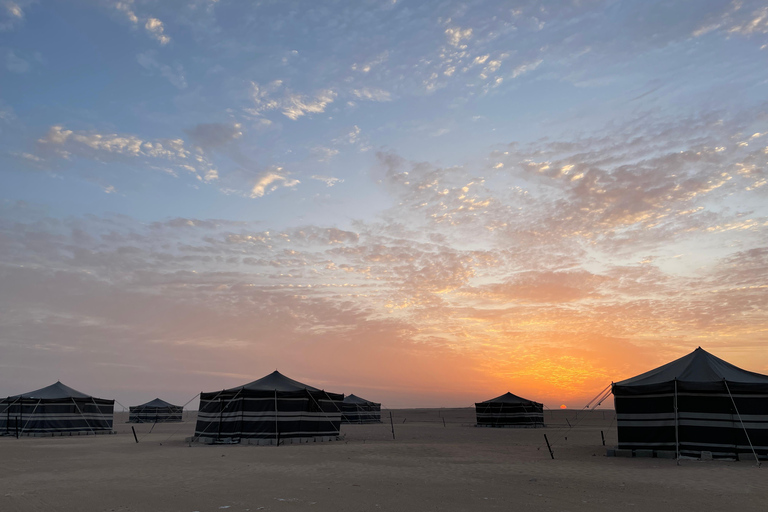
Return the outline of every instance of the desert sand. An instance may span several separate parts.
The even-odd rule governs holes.
[[[282,446],[202,445],[183,441],[194,433],[194,413],[185,413],[183,423],[135,426],[140,442],[136,445],[125,413],[115,414],[115,435],[42,438],[0,438],[0,511],[178,511],[187,512],[300,511],[451,510],[602,511],[660,511],[721,510],[764,511],[768,509],[768,468],[757,468],[754,461],[683,461],[679,466],[671,459],[606,457],[600,434],[604,430],[607,448],[617,444],[613,411],[565,411],[546,411],[546,429],[475,428],[474,409],[393,409],[395,440],[392,436],[388,410],[382,413],[383,425],[342,425],[341,441]],[[553,444],[554,460],[550,458],[544,439],[545,432]],[[566,420],[575,426],[569,430]]]

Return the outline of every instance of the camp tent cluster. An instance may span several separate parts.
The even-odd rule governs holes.
[[[751,456],[757,459],[768,459],[768,376],[743,370],[697,347],[692,353],[643,374],[612,384],[617,421],[618,449],[699,458],[706,454],[714,458],[735,459]],[[207,443],[281,444],[326,441],[338,438],[341,423],[381,423],[381,404],[356,396],[325,391],[289,378],[276,371],[260,379],[234,388],[200,393],[200,405],[193,440]],[[112,433],[114,401],[96,398],[57,382],[43,389],[8,397],[0,402],[0,435],[72,435]],[[477,427],[544,427],[543,404],[508,393],[476,404]],[[182,407],[157,399],[129,409],[129,422],[150,422],[181,421]]]
[[[703,452],[708,452],[714,458],[741,458],[745,457],[768,458],[768,376],[741,369],[698,348],[690,354],[635,377],[612,384],[617,420],[619,449],[665,451],[674,453],[676,457],[702,457]]]
[[[0,434],[31,436],[96,434],[112,433],[114,400],[96,398],[69,387],[59,381],[49,386],[30,392],[8,397],[0,402]]]

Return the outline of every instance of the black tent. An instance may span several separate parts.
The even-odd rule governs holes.
[[[343,394],[330,393],[293,380],[276,371],[258,380],[238,387],[216,392],[201,393],[199,411],[194,438],[206,443],[238,443],[244,440],[250,444],[269,444],[335,440],[339,434]]]
[[[114,400],[99,399],[73,389],[57,381],[48,387],[14,396],[8,397],[0,402],[0,435],[29,435],[33,436],[112,433]]]
[[[352,394],[344,397],[342,408],[342,423],[354,424],[373,423],[381,423],[381,404],[370,401]]]
[[[153,423],[176,422],[182,422],[183,407],[171,404],[156,397],[156,399],[141,405],[129,407],[129,418],[128,422],[137,423]]]
[[[492,427],[544,427],[543,404],[519,397],[507,391],[504,395],[482,402],[476,403],[477,426]]]
[[[690,354],[648,372],[612,385],[617,419],[619,449],[674,451],[677,457],[701,457],[703,452],[710,452],[713,458],[737,458],[741,455],[768,457],[768,376],[744,370],[712,355],[699,347]]]

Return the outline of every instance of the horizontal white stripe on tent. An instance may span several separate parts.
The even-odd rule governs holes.
[[[682,447],[690,447],[686,449],[688,449],[692,446],[699,447],[718,448],[733,449],[738,449],[744,451],[751,451],[753,448],[760,451],[768,449],[768,446],[761,446],[753,445],[751,448],[750,445],[739,445],[719,443],[691,442],[680,442],[681,449],[682,451]]]
[[[281,421],[340,421],[342,415],[338,414],[329,414],[325,415],[321,414],[298,413],[294,414],[284,413],[280,413],[276,415],[272,412],[244,413],[236,412],[224,413],[205,414],[201,413],[198,416],[198,421],[218,422],[219,421],[238,421],[243,420],[256,421],[260,420],[265,421],[269,420],[274,422],[276,417]]]
[[[739,421],[739,416],[735,414],[695,412],[679,412],[679,418],[698,419],[710,419],[734,421]],[[747,421],[754,422],[768,422],[768,415],[754,415],[740,414],[740,419],[746,423]]]
[[[636,420],[661,420],[674,419],[674,412],[656,413],[651,414],[635,413],[621,413],[617,414],[617,421]]]
[[[539,413],[505,413],[501,414],[485,413],[477,413],[477,418],[497,418],[501,419],[506,418],[543,418],[543,414]]]
[[[225,402],[242,401],[261,402],[259,401],[268,402],[274,402],[275,398],[274,396],[256,397],[252,397],[242,396],[234,398],[223,397],[221,398],[207,398],[202,400],[203,403],[214,403]],[[314,396],[286,397],[281,396],[278,394],[277,399],[280,401],[304,401],[312,399],[319,403],[331,403],[340,404],[344,402],[341,400],[336,400],[325,398],[318,398]]]
[[[737,419],[719,420],[689,419],[679,418],[677,422],[679,426],[709,427],[720,428],[729,428],[742,429],[742,425]],[[663,420],[623,420],[617,418],[617,423],[619,427],[675,427],[675,419]],[[744,421],[743,428],[751,430],[768,430],[768,422],[763,423],[759,422],[748,422]]]
[[[679,425],[683,426],[718,427],[723,428],[731,428],[742,429],[742,423],[737,420],[718,421],[679,419]],[[750,422],[743,422],[743,428],[751,430],[768,430],[768,422],[764,423]]]
[[[112,415],[102,415],[97,413],[81,414],[38,414],[13,415],[9,416],[23,422],[50,421],[63,421],[86,420],[100,420],[98,421],[112,420]],[[1,419],[5,421],[6,417]]]
[[[738,394],[734,393],[730,395],[726,392],[722,393],[702,392],[686,392],[677,392],[677,397],[707,397],[726,398],[730,399],[731,395],[734,399],[738,398],[749,399],[757,399],[761,400],[768,399],[768,394]],[[644,399],[651,398],[674,397],[675,395],[673,391],[668,393],[649,394],[639,395],[619,395],[614,397],[622,400],[629,399]]]
[[[617,419],[617,423],[618,427],[674,427],[675,423],[674,419],[670,420],[660,420],[638,421],[629,421]]]
[[[646,442],[624,441],[619,441],[619,448],[622,448],[630,446],[637,447],[655,447],[668,446],[674,448],[676,443],[672,442]]]
[[[305,436],[310,438],[326,436],[330,436],[334,437],[339,435],[339,430],[333,431],[300,431],[280,432],[279,437],[282,439],[287,436]],[[268,439],[276,437],[275,434],[265,433],[243,432],[228,432],[219,436],[222,438],[244,438],[255,437]],[[204,433],[200,433],[196,432],[195,435],[199,438],[206,438],[217,439],[220,437],[215,433],[208,432]]]

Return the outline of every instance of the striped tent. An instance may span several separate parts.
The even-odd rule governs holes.
[[[507,391],[504,395],[482,402],[476,403],[477,426],[492,427],[544,427],[543,404],[519,397]]]
[[[324,391],[291,379],[276,371],[258,380],[238,387],[215,392],[203,392],[200,396],[200,405],[194,438],[205,443],[223,443],[278,444],[333,440],[339,436],[343,395]]]
[[[617,419],[619,449],[672,451],[679,457],[702,457],[702,452],[710,452],[713,458],[768,457],[768,376],[741,369],[699,348],[689,354],[653,370],[612,385]]]
[[[176,422],[182,422],[183,407],[171,404],[160,399],[156,399],[141,405],[129,407],[129,423],[153,423]]]
[[[342,423],[353,424],[376,423],[381,423],[381,404],[370,401],[352,394],[344,397],[342,408]]]
[[[26,435],[30,436],[88,434],[112,433],[114,401],[96,398],[69,387],[59,381],[49,386],[32,392],[9,397],[0,402],[0,435]]]

